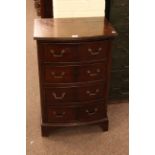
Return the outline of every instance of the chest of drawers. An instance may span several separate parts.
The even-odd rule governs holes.
[[[41,126],[42,136],[47,136],[52,129],[59,127],[64,127],[97,124],[101,126],[104,131],[108,130],[107,104],[110,74],[111,56],[111,47],[112,41],[115,37],[117,35],[115,31],[105,18],[85,18],[63,19],[36,19],[34,23],[34,37],[37,41],[38,60],[40,87],[42,121]]]

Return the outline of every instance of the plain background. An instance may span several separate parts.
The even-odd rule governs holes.
[[[11,1],[1,1],[0,8],[0,46],[1,50],[0,55],[0,113],[0,141],[1,143],[0,154],[5,155],[22,155],[26,154],[26,11],[26,1],[22,0],[17,0]],[[155,131],[155,81],[155,38],[154,40],[155,32],[154,30],[155,26],[155,22],[154,17],[155,11],[154,7],[155,5],[153,0],[130,0],[130,104],[130,146],[130,155],[154,155],[155,151],[154,147]]]

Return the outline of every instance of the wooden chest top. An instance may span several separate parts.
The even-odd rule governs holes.
[[[93,38],[95,39],[114,38],[117,34],[116,32],[109,22],[103,17],[91,17],[87,18],[63,18],[55,19],[47,18],[41,19],[35,19],[34,24],[34,39],[41,40],[66,40],[76,40]]]

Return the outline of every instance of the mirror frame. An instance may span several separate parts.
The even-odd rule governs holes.
[[[53,18],[53,0],[40,0],[41,6],[41,18]],[[105,16],[109,21],[110,17],[110,10],[111,0],[105,0]]]

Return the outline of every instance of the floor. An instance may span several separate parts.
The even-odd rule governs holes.
[[[40,128],[40,103],[39,92],[38,71],[37,64],[36,45],[33,39],[33,19],[37,18],[34,9],[33,0],[27,0],[27,40],[27,96],[27,141],[26,139],[27,145],[27,155],[128,155],[128,102],[119,102],[112,104],[108,105],[108,113],[110,125],[108,132],[103,132],[99,126],[87,126],[71,128],[64,128],[56,130],[47,138],[41,137]]]

